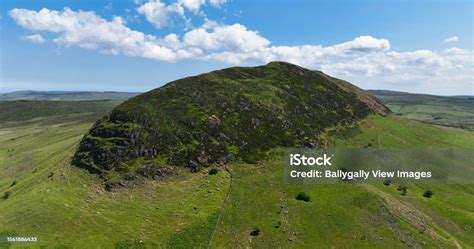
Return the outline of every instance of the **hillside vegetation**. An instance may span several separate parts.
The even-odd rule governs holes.
[[[189,171],[177,172],[177,177],[167,180],[143,182],[135,187],[111,193],[104,190],[102,181],[84,171],[70,165],[70,160],[83,135],[93,123],[87,114],[70,115],[66,120],[63,116],[51,116],[27,122],[15,122],[0,124],[0,197],[6,192],[10,193],[8,199],[0,198],[0,248],[11,246],[4,242],[5,236],[37,236],[40,243],[16,243],[13,247],[26,248],[125,248],[146,245],[150,248],[169,244],[202,247],[207,245],[211,231],[228,186],[228,176],[224,174],[209,175],[205,172],[193,175]]]
[[[10,192],[9,199],[0,199],[0,235],[38,236],[39,243],[10,245],[15,248],[48,246],[46,248],[144,248],[167,247],[171,248],[200,247],[222,248],[228,246],[266,248],[270,247],[319,248],[343,247],[372,248],[411,248],[415,247],[470,248],[474,246],[473,216],[474,185],[409,185],[407,194],[403,196],[396,190],[397,186],[341,184],[335,185],[283,185],[280,151],[273,150],[255,164],[236,162],[228,165],[228,172],[220,168],[217,174],[210,175],[206,169],[194,174],[184,169],[165,179],[141,181],[130,187],[109,192],[104,189],[103,181],[94,175],[70,165],[70,161],[83,135],[93,124],[84,113],[66,119],[62,116],[53,116],[26,122],[14,122],[0,125],[0,193]],[[370,116],[348,130],[324,135],[332,146],[353,146],[362,147],[370,143],[375,147],[474,147],[474,134],[460,129],[438,127],[401,119]],[[312,198],[309,202],[299,201],[294,198],[300,192],[304,192]],[[429,189],[435,193],[432,198],[423,198],[423,192]],[[259,236],[249,235],[256,228],[260,229]]]
[[[455,96],[451,97],[437,96],[422,94],[413,94],[401,92],[385,91],[380,90],[378,91],[368,91],[377,97],[397,115],[407,118],[421,121],[423,122],[446,126],[452,126],[472,130],[474,130],[474,97],[464,96]]]
[[[173,173],[175,167],[186,167],[194,171],[204,167],[240,160],[252,163],[269,150],[278,146],[302,146],[312,148],[321,146],[320,133],[327,127],[350,124],[366,117],[370,114],[386,115],[390,112],[375,98],[349,83],[327,76],[321,72],[308,70],[292,64],[281,62],[273,62],[266,65],[257,67],[235,67],[177,80],[159,88],[132,98],[117,107],[108,115],[98,122],[94,126],[83,139],[73,161],[74,165],[85,168],[107,180],[108,187],[123,186],[136,177],[159,178]]]

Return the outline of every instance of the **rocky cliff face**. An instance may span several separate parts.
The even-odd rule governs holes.
[[[331,77],[321,72],[309,70],[285,62],[273,62],[266,65],[257,67],[235,67],[177,80],[159,88],[132,98],[122,104],[96,123],[84,137],[73,159],[73,164],[98,174],[112,182],[119,182],[139,176],[152,177],[160,177],[172,172],[174,167],[187,167],[193,171],[215,164],[222,164],[233,160],[256,161],[261,154],[276,146],[293,146],[316,147],[320,146],[319,134],[325,128],[340,125],[345,125],[363,118],[372,113],[387,115],[390,111],[374,97],[346,82]]]

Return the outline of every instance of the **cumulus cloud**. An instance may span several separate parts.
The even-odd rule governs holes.
[[[182,6],[183,6],[190,11],[196,12],[199,11],[200,7],[205,4],[205,0],[179,0],[177,3]]]
[[[306,67],[320,70],[338,77],[349,79],[374,79],[385,82],[465,82],[472,82],[473,68],[473,49],[451,48],[441,51],[424,50],[408,51],[393,51],[388,40],[367,35],[357,37],[352,40],[329,46],[310,44],[295,46],[272,45],[270,41],[258,32],[240,24],[225,25],[206,19],[202,25],[180,35],[173,33],[160,37],[130,29],[120,16],[107,20],[90,11],[76,11],[66,8],[60,11],[45,9],[38,11],[23,9],[13,9],[8,12],[18,25],[32,31],[52,33],[58,35],[51,41],[63,47],[75,46],[106,54],[132,56],[164,61],[196,60],[217,61],[233,64],[259,64],[277,60],[286,61]],[[183,4],[167,5],[155,0],[144,4],[139,9],[157,28],[167,24],[166,15],[170,13],[181,15],[186,10],[196,10],[204,1]],[[45,40],[37,33],[22,39],[40,43]]]
[[[38,11],[23,9],[14,9],[9,12],[10,16],[21,26],[27,29],[37,31],[47,31],[59,34],[53,41],[59,45],[66,46],[76,46],[86,49],[97,50],[102,53],[111,54],[122,54],[130,56],[136,56],[166,61],[173,61],[192,58],[198,59],[204,52],[228,50],[236,52],[247,52],[264,49],[270,42],[255,31],[249,30],[241,24],[227,25],[220,25],[214,22],[207,20],[202,27],[190,31],[184,34],[182,40],[175,34],[170,34],[162,38],[129,29],[121,17],[115,17],[109,21],[97,16],[94,12],[80,11],[74,11],[66,7],[63,11],[52,11],[48,9],[42,9]]]
[[[269,42],[265,44],[258,49],[253,49],[249,51],[237,51],[233,50],[220,53],[216,53],[208,55],[207,58],[220,60],[231,63],[241,63],[247,60],[266,62],[276,60],[283,60],[306,66],[320,64],[332,58],[333,59],[343,60],[345,58],[350,58],[368,55],[374,56],[374,54],[383,53],[389,50],[390,46],[389,41],[385,39],[379,39],[369,36],[360,36],[351,41],[325,47],[318,45],[286,46],[268,46]]]
[[[226,3],[228,1],[226,0],[211,0],[209,1],[211,5],[215,7],[219,7]]]
[[[150,0],[137,8],[138,13],[144,15],[147,21],[153,24],[157,28],[161,28],[169,25],[173,16],[177,15],[188,23],[190,22],[190,18],[186,17],[186,11],[188,11],[195,15],[200,14],[206,16],[200,10],[202,6],[206,5],[206,0],[178,0],[172,3],[168,4],[165,3],[160,0]],[[219,7],[223,5],[227,0],[210,0],[209,4],[214,7]]]
[[[19,37],[23,40],[31,42],[40,44],[45,43],[46,40],[39,34],[35,34],[33,35],[23,36]]]
[[[144,4],[137,9],[138,13],[139,13],[145,16],[145,18],[157,28],[165,27],[169,24],[170,20],[170,16],[173,14],[177,14],[182,17],[184,17],[184,11],[183,7],[179,4],[166,5],[159,0],[153,0],[155,1],[150,1]]]
[[[459,40],[460,39],[456,36],[453,36],[453,37],[446,38],[444,41],[444,43],[454,42],[458,42]]]
[[[384,39],[377,39],[370,36],[360,36],[351,41],[340,44],[333,47],[335,50],[346,53],[355,53],[359,52],[363,53],[380,52],[386,51],[390,49],[390,44],[388,40]]]
[[[68,47],[71,46],[77,46],[85,49],[96,50],[101,53],[110,54],[123,54],[129,56],[134,56],[167,61],[172,61],[197,56],[201,51],[194,49],[186,51],[170,48],[173,46],[164,46],[172,44],[172,39],[166,39],[164,40],[152,35],[147,35],[141,32],[133,30],[127,27],[121,17],[114,17],[110,22],[98,16],[94,12],[80,11],[75,12],[68,8],[61,11],[53,11],[44,8],[38,11],[23,9],[13,9],[9,11],[10,16],[21,26],[27,29],[37,31],[47,31],[58,34],[58,37],[53,40],[56,44]]]
[[[198,28],[186,33],[184,36],[184,44],[187,46],[200,48],[208,50],[217,50],[221,49],[239,52],[249,52],[264,49],[271,42],[258,34],[258,32],[249,30],[244,26],[240,24],[228,25],[221,25],[214,24],[209,31],[205,27],[210,25],[206,22],[204,27]]]

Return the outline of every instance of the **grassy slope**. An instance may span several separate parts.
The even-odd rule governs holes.
[[[372,93],[380,99],[396,114],[407,118],[440,125],[461,127],[474,130],[474,99],[466,97],[447,97],[418,94],[413,94],[397,92],[383,91],[372,91]]]
[[[219,222],[213,236],[212,247],[225,247],[231,245],[259,247],[292,247],[325,248],[335,245],[339,247],[388,247],[437,246],[448,248],[458,245],[469,248],[474,245],[473,218],[474,187],[453,185],[409,185],[408,196],[400,196],[395,186],[339,185],[283,185],[281,163],[277,152],[271,159],[257,166],[249,164],[228,165],[234,182],[220,217],[219,212],[229,185],[229,177],[224,171],[211,177],[204,172],[193,174],[185,173],[165,181],[149,181],[136,187],[111,193],[104,191],[100,181],[82,170],[69,166],[69,161],[81,137],[93,123],[87,113],[68,117],[62,116],[36,119],[32,121],[3,123],[0,127],[0,193],[11,191],[10,199],[0,201],[0,234],[10,234],[39,236],[40,245],[68,245],[81,248],[122,246],[142,240],[148,246],[182,246],[187,245],[206,246],[219,216]],[[427,125],[412,121],[372,117],[360,123],[360,127],[338,132],[338,138],[327,133],[328,143],[337,146],[352,146],[363,147],[369,143],[383,147],[474,147],[474,134],[467,131]],[[312,202],[295,201],[294,197],[302,190],[311,196]],[[420,195],[428,188],[434,191],[434,198],[426,199]],[[262,232],[254,238],[248,234],[257,226]],[[10,186],[16,180],[16,185]]]
[[[20,123],[10,123],[2,125],[0,129],[0,194],[10,190],[11,194],[7,200],[0,199],[0,234],[10,234],[38,236],[40,241],[39,245],[72,245],[82,248],[92,248],[98,246],[108,248],[142,240],[146,245],[187,244],[192,243],[203,246],[207,245],[211,230],[228,185],[228,179],[225,173],[210,176],[205,173],[191,174],[187,172],[166,181],[149,181],[136,188],[126,189],[111,193],[104,191],[102,183],[92,175],[69,165],[70,159],[81,138],[92,124],[86,115],[79,115],[74,118],[79,121],[85,116],[84,122],[65,122],[63,117],[50,117],[47,122],[42,118],[24,125]],[[52,121],[58,118],[58,124]],[[16,180],[16,185],[10,186]]]
[[[474,205],[474,185],[417,184],[409,186],[409,194],[404,197],[400,195],[395,186],[387,187],[379,185],[375,186],[391,195],[382,195],[386,198],[395,198],[399,201],[405,202],[407,206],[416,209],[429,216],[425,222],[433,224],[434,230],[439,229],[438,233],[446,237],[454,237],[463,247],[470,248],[474,247],[474,231],[473,227],[474,223]],[[344,141],[336,141],[336,146],[349,146],[362,147],[371,141],[376,141],[375,145],[379,147],[402,148],[410,147],[421,148],[474,148],[474,133],[456,128],[432,126],[417,122],[400,119],[396,122],[384,119],[373,119],[361,122],[361,132],[348,140]],[[431,190],[436,194],[435,198],[428,199],[421,196],[427,190]]]
[[[361,185],[342,184],[338,185],[286,185],[282,183],[282,162],[277,158],[263,162],[261,166],[239,164],[230,166],[234,181],[231,195],[213,241],[213,245],[217,247],[234,244],[244,247],[288,246],[314,248],[326,248],[336,245],[341,248],[406,247],[437,247],[447,248],[459,246],[470,248],[474,245],[473,216],[474,186],[444,185],[410,185],[407,196],[401,196],[395,186]],[[379,147],[474,147],[474,134],[463,130],[425,125],[417,122],[400,119],[372,117],[361,122],[359,127],[345,132],[348,137],[343,139],[327,136],[331,143],[336,146],[351,146],[362,147],[371,142]],[[305,192],[311,196],[312,202],[302,202],[294,199],[298,192]],[[429,199],[422,197],[423,192],[428,189],[434,190],[435,196]],[[248,235],[255,226],[261,230],[261,235],[255,237]]]

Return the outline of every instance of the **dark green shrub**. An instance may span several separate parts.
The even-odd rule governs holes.
[[[300,192],[296,197],[297,200],[301,200],[306,202],[310,201],[310,196],[309,196],[305,193],[304,192]]]
[[[17,181],[15,180],[11,183],[10,187],[12,187],[16,185],[17,183]]]
[[[430,190],[428,190],[424,192],[423,196],[427,198],[431,198],[431,197],[433,194],[434,193]]]
[[[278,220],[277,225],[274,226],[274,228],[279,228],[281,225],[281,221],[279,221]]]
[[[10,191],[7,191],[3,194],[2,198],[6,200],[7,199],[10,197],[11,193]]]
[[[256,228],[253,229],[250,233],[251,236],[258,236],[260,233],[260,229],[256,227]]]
[[[392,181],[390,178],[388,178],[384,180],[383,184],[386,186],[390,186],[390,185]]]
[[[213,168],[209,170],[208,173],[210,175],[214,175],[218,173],[220,171],[216,168]]]
[[[399,186],[401,192],[401,196],[402,194],[403,196],[407,194],[407,188],[408,190],[407,186]]]

